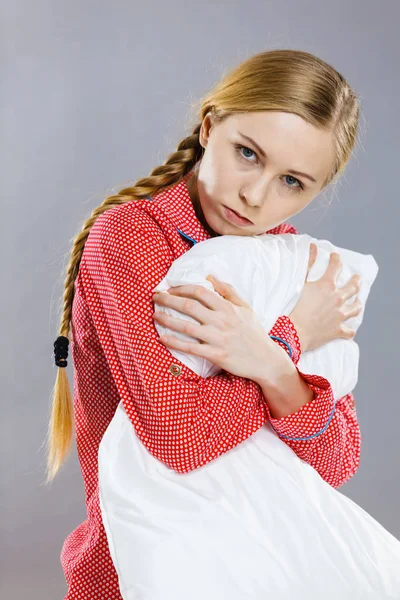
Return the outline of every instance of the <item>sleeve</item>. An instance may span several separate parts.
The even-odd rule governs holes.
[[[269,333],[270,337],[290,355],[295,365],[297,365],[301,355],[301,346],[298,334],[291,320],[286,316],[284,315],[279,317],[272,328]],[[283,223],[267,231],[266,234],[278,234],[287,233],[298,234],[298,230],[292,225],[288,223]]]
[[[319,375],[305,374],[298,369],[299,373],[313,391],[313,399],[307,403],[294,413],[278,419],[272,417],[267,405],[268,417],[271,425],[283,441],[302,459],[314,467],[323,479],[335,488],[341,486],[355,474],[360,463],[361,441],[360,427],[356,416],[354,395],[350,393],[335,402],[331,385],[328,380]],[[290,355],[288,343],[292,351],[292,360],[297,367],[301,354],[301,345],[296,329],[288,316],[280,316],[269,333],[278,344]],[[299,233],[292,225],[283,224],[267,233]]]
[[[361,447],[361,435],[355,409],[354,395],[350,393],[334,402],[330,384],[326,379],[317,375],[307,375],[300,373],[314,392],[314,398],[294,413],[279,419],[273,419],[270,415],[270,423],[281,439],[302,459],[315,468],[322,478],[334,488],[340,487],[354,475],[359,467]]]
[[[153,320],[154,304],[152,297],[154,289],[166,274],[174,258],[165,233],[155,219],[139,207],[122,205],[108,210],[97,218],[86,241],[79,268],[80,285],[90,312],[103,352],[124,407],[140,439],[152,455],[182,474],[203,465],[237,445],[256,431],[267,421],[265,401],[260,385],[249,379],[235,376],[225,371],[208,378],[202,378],[173,356],[161,342]]]

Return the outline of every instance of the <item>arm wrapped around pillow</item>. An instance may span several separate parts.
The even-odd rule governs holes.
[[[378,265],[372,256],[337,247],[327,240],[318,240],[306,234],[283,233],[252,236],[220,236],[197,244],[175,261],[164,278],[153,291],[164,291],[170,287],[189,284],[202,285],[215,292],[211,283],[206,279],[209,274],[234,286],[239,295],[251,305],[268,335],[279,318],[292,312],[301,294],[307,271],[310,242],[316,243],[318,249],[317,258],[308,275],[307,281],[314,281],[321,278],[327,268],[331,252],[338,252],[343,266],[337,280],[337,287],[342,287],[357,272],[361,278],[359,296],[362,308],[358,316],[347,319],[346,324],[356,331],[362,323],[367,298],[378,271]],[[297,366],[302,372],[320,375],[330,382],[336,400],[353,391],[358,380],[359,346],[354,340],[335,339],[316,349],[302,353]],[[216,374],[220,369],[208,360],[170,348],[170,352],[195,372],[205,378]],[[190,341],[199,341],[191,337],[156,323],[156,328],[160,335],[169,333]],[[157,308],[179,318],[195,321],[192,317],[164,306]],[[297,348],[282,336],[273,336],[280,339],[292,357]],[[346,303],[355,302],[354,297]]]

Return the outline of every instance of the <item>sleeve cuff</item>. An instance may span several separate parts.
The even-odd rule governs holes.
[[[270,336],[274,336],[273,340],[278,344],[290,355],[289,349],[286,344],[279,340],[274,338],[280,338],[289,344],[292,350],[292,354],[291,359],[296,366],[301,356],[301,345],[297,331],[293,323],[289,317],[285,315],[281,315],[277,320],[269,333]]]
[[[270,424],[281,438],[289,440],[310,440],[324,433],[332,419],[334,415],[336,407],[336,403],[331,385],[328,380],[323,377],[318,375],[304,374],[296,367],[298,372],[307,383],[314,393],[314,398],[304,405],[294,413],[277,419],[271,417],[268,407],[267,410]]]

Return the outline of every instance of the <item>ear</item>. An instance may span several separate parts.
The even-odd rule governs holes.
[[[199,138],[201,145],[205,148],[208,142],[208,140],[211,130],[215,123],[214,122],[213,115],[209,111],[204,118],[201,127],[199,134]]]

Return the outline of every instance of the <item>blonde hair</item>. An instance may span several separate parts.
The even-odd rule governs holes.
[[[203,149],[198,138],[203,120],[209,112],[218,123],[235,113],[273,110],[297,114],[307,122],[319,128],[332,130],[333,134],[335,156],[331,170],[324,183],[323,188],[343,171],[351,155],[356,139],[359,115],[359,101],[343,76],[321,59],[304,51],[282,49],[261,52],[251,57],[229,72],[215,85],[201,101],[199,112],[200,119],[190,135],[183,139],[164,164],[153,169],[149,176],[138,180],[132,187],[127,187],[106,198],[84,223],[81,231],[74,239],[64,285],[63,306],[59,335],[68,337],[70,330],[74,285],[84,247],[92,226],[101,214],[117,205],[154,195],[176,184],[191,171],[202,157]],[[58,366],[47,438],[47,484],[55,477],[70,450],[73,431],[73,404],[66,369]]]

